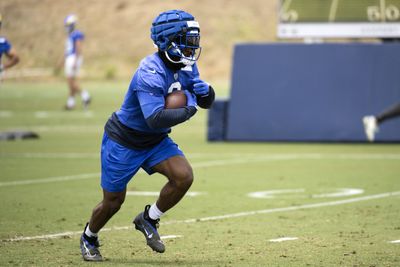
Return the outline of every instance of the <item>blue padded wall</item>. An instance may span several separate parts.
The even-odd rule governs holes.
[[[366,141],[361,120],[364,115],[375,114],[400,101],[400,44],[373,44],[349,43],[347,44],[242,44],[235,47],[233,66],[231,95],[228,109],[226,140],[251,141]],[[377,141],[400,141],[400,117],[381,124],[380,132],[377,136]]]

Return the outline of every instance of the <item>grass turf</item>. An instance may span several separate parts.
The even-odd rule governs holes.
[[[400,239],[400,196],[393,196],[339,205],[271,212],[263,214],[240,216],[241,212],[268,210],[349,199],[383,193],[400,191],[398,180],[400,171],[400,146],[392,144],[312,144],[280,143],[207,143],[205,139],[206,129],[206,111],[201,111],[186,124],[175,127],[171,135],[183,150],[194,167],[195,181],[190,191],[204,193],[196,197],[186,197],[162,219],[160,235],[176,235],[180,237],[165,240],[167,251],[163,254],[155,254],[146,246],[142,234],[133,230],[131,224],[133,217],[142,210],[145,204],[155,202],[156,196],[128,196],[121,210],[110,221],[100,236],[103,245],[101,251],[106,260],[104,266],[326,266],[396,266],[400,264],[399,245],[388,242]],[[66,85],[60,82],[24,83],[2,83],[0,90],[0,130],[5,131],[13,129],[33,130],[41,136],[36,140],[0,141],[0,192],[2,199],[0,214],[0,266],[73,266],[88,265],[82,261],[79,250],[79,234],[101,196],[98,173],[100,172],[99,149],[104,123],[113,110],[118,109],[129,81],[113,82],[86,82],[85,86],[93,95],[93,104],[87,113],[79,109],[68,113],[62,110],[66,95]],[[158,191],[165,182],[163,176],[138,173],[127,187],[129,191]],[[276,189],[298,189],[296,193],[279,194],[269,199],[248,198],[247,193]],[[317,194],[333,192],[341,188],[359,188],[364,190],[363,194],[354,196],[316,198]],[[31,237],[65,232],[73,232],[60,238],[9,241],[16,237]],[[268,241],[280,237],[297,237],[297,240],[275,243]],[[199,219],[230,214],[226,219],[204,220]],[[216,94],[227,96],[226,88],[218,86]]]

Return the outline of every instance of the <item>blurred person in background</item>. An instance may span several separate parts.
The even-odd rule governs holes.
[[[14,49],[6,38],[2,36],[0,36],[0,77],[5,70],[10,68],[15,65],[19,62],[19,57],[17,54],[16,50]],[[7,61],[3,64],[2,61],[2,57],[3,53],[7,57]],[[2,16],[0,13],[0,29],[1,31],[2,23]]]
[[[400,102],[396,104],[395,104],[377,115],[370,115],[363,117],[364,130],[368,141],[373,142],[375,139],[375,135],[379,130],[379,125],[383,123],[385,121],[400,116]]]
[[[168,135],[171,131],[171,127],[189,120],[197,112],[197,106],[207,109],[211,107],[215,97],[215,92],[209,84],[201,80],[196,63],[200,55],[200,25],[191,14],[180,10],[172,10],[162,13],[154,19],[151,29],[151,37],[154,43],[158,47],[158,51],[144,58],[135,73],[120,109],[112,114],[106,124],[101,149],[101,184],[103,191],[103,199],[93,210],[92,215],[82,234],[80,241],[80,246],[83,259],[87,261],[103,261],[99,250],[98,233],[103,227],[120,208],[125,199],[127,184],[141,167],[150,175],[154,173],[159,173],[165,176],[168,180],[161,190],[157,201],[151,205],[146,205],[143,212],[139,213],[133,220],[136,230],[142,232],[149,247],[156,252],[162,253],[166,250],[157,229],[160,217],[177,204],[187,192],[193,181],[193,171],[188,161],[178,146]],[[178,108],[165,108],[165,99],[170,93],[181,90],[186,96],[186,106]]]
[[[78,79],[79,74],[80,70],[83,60],[83,46],[84,34],[76,28],[77,20],[77,16],[74,14],[69,14],[64,20],[64,26],[67,34],[67,38],[65,43],[64,64],[65,71],[65,75],[67,79],[69,90],[69,96],[66,103],[65,108],[66,110],[70,110],[74,109],[76,104],[75,97],[78,94],[80,94],[82,102],[84,109],[87,109],[91,101],[91,97],[88,91],[81,89]]]

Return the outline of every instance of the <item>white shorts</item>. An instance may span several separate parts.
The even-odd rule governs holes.
[[[76,55],[70,55],[65,58],[65,76],[68,77],[75,77],[79,75],[80,68],[82,64],[83,60],[84,59],[80,56],[81,57],[76,57]]]

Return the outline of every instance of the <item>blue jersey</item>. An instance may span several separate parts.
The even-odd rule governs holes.
[[[68,34],[68,36],[65,45],[65,56],[73,55],[76,54],[76,41],[85,39],[84,38],[84,34],[78,30],[75,30]]]
[[[148,133],[166,133],[170,131],[170,128],[152,129],[147,125],[146,120],[150,116],[164,107],[165,103],[165,97],[173,91],[180,90],[192,90],[193,85],[192,80],[199,77],[199,72],[196,64],[184,68],[177,71],[167,68],[157,52],[143,59],[133,77],[121,108],[116,113],[121,123],[135,130]]]
[[[2,56],[2,55],[6,53],[10,53],[9,52],[11,48],[11,45],[6,38],[2,37],[0,37],[0,61]]]

